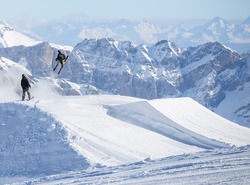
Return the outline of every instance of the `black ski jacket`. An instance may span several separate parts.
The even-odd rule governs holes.
[[[24,76],[23,76],[21,81],[21,85],[23,89],[30,88],[31,87],[29,82],[27,78]]]
[[[65,55],[66,54],[60,53],[57,55],[56,62],[57,60],[61,62],[66,58]]]

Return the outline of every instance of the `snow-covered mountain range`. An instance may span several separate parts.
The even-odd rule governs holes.
[[[151,46],[143,45],[136,45],[129,41],[118,41],[111,38],[105,38],[101,39],[86,39],[76,45],[73,49],[44,42],[37,44],[37,41],[33,42],[34,45],[26,44],[0,48],[0,55],[26,67],[32,74],[36,78],[44,77],[57,78],[68,81],[68,87],[72,87],[71,83],[78,84],[79,88],[72,90],[73,94],[82,94],[81,91],[85,92],[85,88],[81,88],[82,86],[91,88],[87,92],[97,91],[149,99],[169,97],[190,97],[197,101],[211,110],[216,112],[230,120],[249,127],[249,111],[250,99],[248,95],[250,91],[249,84],[250,75],[249,64],[249,53],[240,54],[234,51],[218,42],[212,42],[184,49],[169,41],[163,40]],[[57,49],[62,49],[65,53],[70,56],[62,73],[58,76],[51,70],[55,64],[55,58],[57,54]],[[9,40],[5,33],[1,38],[8,44]],[[70,94],[71,90],[67,90],[66,94]],[[14,32],[10,27],[8,32]],[[65,84],[61,81],[59,86]],[[22,40],[20,43],[27,43]]]
[[[144,20],[140,21],[130,21],[125,19],[117,20],[96,21],[98,20],[71,21],[75,19],[65,20],[56,20],[39,22],[39,24],[29,24],[29,36],[36,36],[41,39],[48,42],[53,42],[66,45],[74,46],[85,38],[89,39],[96,38],[98,39],[110,37],[120,41],[124,41],[129,40],[138,45],[142,44],[151,45],[161,40],[167,40],[173,42],[179,46],[186,48],[190,46],[195,46],[204,44],[208,42],[213,42],[217,41],[230,47],[240,53],[249,51],[250,45],[250,17],[246,18],[244,21],[236,23],[224,19],[220,17],[216,17],[211,20],[195,26],[190,26],[187,22],[172,24],[165,22],[156,22]],[[25,24],[21,24],[20,30],[23,30]]]
[[[249,134],[250,76],[249,61],[250,53],[245,53],[241,55],[218,42],[211,42],[189,48],[180,48],[175,43],[165,40],[160,41],[153,45],[136,45],[129,41],[118,41],[112,38],[92,39],[85,39],[73,48],[34,40],[3,24],[4,31],[1,35],[0,64],[0,184],[10,183],[33,184],[161,184],[171,183],[180,184],[229,183],[248,183],[250,142]],[[29,101],[20,101],[21,97],[20,79],[22,74],[26,74],[31,83],[31,93],[35,98]],[[53,69],[58,49],[70,56],[59,76]]]

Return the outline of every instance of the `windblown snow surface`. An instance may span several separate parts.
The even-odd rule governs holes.
[[[0,184],[110,184],[248,184],[250,180],[250,129],[240,126],[221,117],[205,108],[190,98],[147,100],[121,96],[107,95],[90,95],[88,96],[58,96],[44,99],[40,98],[29,101],[12,101],[0,103]]]

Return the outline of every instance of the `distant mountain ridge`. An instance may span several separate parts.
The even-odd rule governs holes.
[[[58,20],[48,21],[35,26],[31,26],[29,29],[37,36],[45,41],[61,44],[74,46],[86,38],[89,39],[96,38],[98,39],[110,37],[120,41],[124,41],[129,40],[138,45],[143,44],[152,45],[161,40],[168,40],[175,43],[180,47],[186,48],[192,46],[202,45],[208,42],[219,42],[230,47],[240,53],[249,51],[250,45],[250,15],[246,20],[236,24],[226,20],[220,17],[216,17],[205,23],[194,27],[190,27],[184,23],[175,25],[174,26],[167,23],[163,23],[151,22],[146,20],[136,21],[130,21],[125,19],[100,21],[95,20],[91,21],[80,21]]]

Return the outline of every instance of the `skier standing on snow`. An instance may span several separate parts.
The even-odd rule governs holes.
[[[30,84],[28,80],[24,74],[22,74],[21,84],[23,91],[22,97],[22,101],[24,101],[25,97],[25,93],[27,92],[29,100],[31,99],[31,94],[30,96],[29,88],[31,88]]]
[[[53,70],[54,72],[59,64],[60,61],[61,67],[59,71],[58,74],[60,73],[64,65],[64,63],[67,59],[67,57],[65,56],[66,55],[60,52],[62,51],[58,50],[58,54],[56,59],[57,63],[57,64]]]

